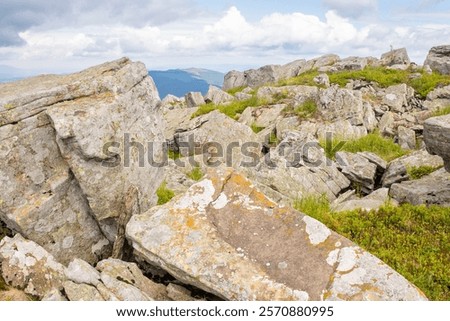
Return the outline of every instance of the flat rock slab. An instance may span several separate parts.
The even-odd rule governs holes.
[[[245,177],[231,169],[220,168],[210,171],[204,180],[194,185],[185,193],[163,206],[155,207],[141,215],[133,216],[127,227],[126,234],[134,249],[136,255],[150,263],[161,267],[182,281],[229,300],[367,300],[421,300],[426,299],[422,293],[405,279],[378,259],[355,245],[345,238],[333,232],[319,222],[288,207],[280,207],[262,194]]]

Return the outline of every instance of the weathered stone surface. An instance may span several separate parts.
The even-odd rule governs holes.
[[[396,159],[390,163],[382,179],[382,183],[383,187],[390,187],[393,183],[398,183],[409,180],[409,177],[407,172],[408,168],[424,166],[439,167],[444,166],[442,159],[438,156],[433,156],[425,151],[416,151],[408,155]]]
[[[197,107],[206,103],[201,93],[199,92],[190,92],[185,95],[185,99],[187,107],[190,108]]]
[[[394,128],[395,118],[394,113],[390,112],[386,112],[381,118],[379,122],[378,128],[379,128],[381,134],[385,135],[394,136],[395,132],[394,133]]]
[[[349,120],[338,120],[333,122],[317,123],[315,124],[316,132],[317,137],[322,140],[330,138],[343,140],[350,139],[356,139],[367,135],[367,129],[363,126],[357,126],[353,125]],[[299,128],[303,130],[303,125]],[[309,133],[312,133],[313,131],[308,130]]]
[[[101,272],[103,278],[106,275],[112,278],[134,286],[151,298],[159,301],[168,299],[166,288],[164,285],[156,283],[145,277],[142,272],[135,263],[130,263],[115,259],[107,259],[109,260],[104,260],[98,263],[96,268]]]
[[[349,186],[350,182],[338,169],[334,163],[326,158],[324,151],[315,138],[309,134],[302,132],[291,132],[286,135],[284,140],[262,160],[256,167],[247,169],[247,173],[251,179],[272,189],[292,199],[297,199],[307,195],[320,195],[325,194],[330,200],[334,200],[339,193]]]
[[[197,106],[192,108],[186,108],[166,110],[163,115],[164,122],[165,120],[164,135],[165,139],[170,142],[173,142],[174,136],[178,129],[182,128],[188,124],[192,117],[192,115],[198,110]]]
[[[445,167],[450,173],[450,114],[445,116],[431,118],[426,121],[424,125],[424,140],[428,151],[432,154],[441,156],[444,159]]]
[[[187,169],[187,165],[185,168],[178,166],[176,161],[169,159],[168,161],[168,165],[164,167],[164,175],[167,188],[173,191],[177,195],[186,192],[188,188],[196,182],[186,176],[185,170]]]
[[[427,98],[425,102],[424,103],[425,108],[432,111],[440,109],[445,108],[450,105],[450,86],[446,86],[444,87],[439,87],[430,92],[427,96]]]
[[[13,238],[5,237],[0,242],[0,256],[2,277],[7,283],[16,288],[22,289],[27,293],[41,298],[48,292],[54,288],[60,289],[65,279],[64,266],[57,262],[52,255],[48,253],[45,249],[33,242],[25,239],[18,233]]]
[[[364,122],[363,116],[364,112],[362,96],[361,92],[357,91],[351,91],[346,89],[342,89],[337,86],[333,86],[329,88],[320,90],[320,98],[318,108],[325,120],[332,122],[340,120],[348,120],[353,126],[362,125]]]
[[[377,171],[382,173],[386,170],[387,166],[388,165],[386,161],[381,158],[377,155],[373,153],[369,152],[359,152],[358,155],[363,157],[369,160],[369,161],[377,166]]]
[[[77,284],[71,281],[67,281],[63,284],[64,286],[64,290],[67,296],[70,301],[104,301],[104,299],[98,290],[93,286],[86,284]]]
[[[414,130],[407,128],[403,126],[399,126],[398,129],[398,143],[403,149],[410,150],[414,150],[416,147],[416,135]]]
[[[383,66],[389,67],[393,67],[401,65],[408,67],[411,63],[406,48],[402,48],[398,49],[392,50],[381,55],[380,64]]]
[[[430,66],[433,71],[436,71],[442,74],[450,74],[450,45],[445,45],[443,46],[438,46],[431,48],[427,57],[424,64]]]
[[[11,288],[4,291],[0,291],[0,302],[5,301],[32,301],[31,297],[30,297],[23,291],[17,289]]]
[[[214,86],[210,86],[208,91],[203,100],[207,103],[213,103],[217,105],[222,104],[233,101],[235,98],[231,95],[224,91]]]
[[[228,72],[224,77],[224,82],[222,88],[224,91],[239,87],[243,87],[247,85],[247,84],[244,73],[242,72],[233,70],[233,71]]]
[[[335,212],[350,211],[360,209],[367,211],[376,210],[378,209],[389,201],[389,188],[381,188],[364,197],[359,199],[355,197],[339,202],[334,203],[332,206],[332,210]]]
[[[208,163],[209,161],[225,163],[230,166],[243,166],[243,163],[255,163],[259,158],[261,146],[256,135],[249,127],[234,120],[216,110],[206,115],[201,116],[194,119],[184,128],[179,130],[175,137],[175,142],[183,156],[196,155],[203,155],[207,158],[204,163]],[[246,142],[247,155],[243,155],[242,148]]]
[[[153,208],[144,214],[133,217],[127,227],[127,236],[132,243],[136,254],[150,263],[160,266],[168,271],[178,279],[226,299],[235,300],[297,300],[352,299],[408,300],[422,300],[426,298],[416,288],[378,259],[356,247],[349,241],[333,232],[317,221],[289,208],[279,207],[254,188],[250,182],[241,175],[229,169],[219,169],[210,172],[207,178],[191,187],[187,193],[162,206]]]
[[[101,273],[101,279],[105,287],[117,298],[121,301],[153,301],[153,299],[133,285],[121,281],[113,277],[106,273]]]
[[[338,166],[342,171],[343,174],[358,187],[361,188],[361,191],[366,194],[370,194],[374,190],[375,186],[375,182],[377,169],[377,166],[369,161],[368,159],[357,154],[346,152],[339,152],[335,155]]]
[[[394,112],[399,113],[405,112],[407,106],[408,106],[409,102],[414,96],[414,89],[410,87],[405,84],[401,84],[397,85],[388,87],[385,91],[385,95],[383,97],[383,104],[389,107],[390,111]]]
[[[283,110],[287,107],[285,106],[287,105],[282,104],[278,105],[275,105],[259,107],[252,107],[246,108],[240,117],[239,122],[249,126],[256,125],[254,126],[265,128],[275,124],[276,122],[282,115]]]
[[[257,98],[264,99],[271,103],[279,101],[282,103],[284,100],[288,99],[291,104],[295,107],[304,103],[305,101],[309,100],[318,101],[319,88],[315,86],[309,86],[300,85],[296,86],[286,86],[280,87],[264,86],[259,88],[257,92]]]
[[[335,72],[347,70],[351,71],[355,71],[364,69],[368,64],[369,62],[367,58],[355,57],[350,57],[342,59],[334,64],[333,65],[330,71]]]
[[[390,196],[394,199],[401,203],[409,203],[415,205],[424,204],[429,205],[433,204],[450,207],[450,174],[443,169],[441,169],[433,173],[418,180],[403,182],[399,184],[393,184],[390,190]]]
[[[97,286],[100,282],[100,273],[93,267],[86,262],[82,260],[78,259],[74,259],[68,266],[65,271],[65,274],[68,279],[76,283],[83,283],[92,285]]]
[[[162,169],[150,166],[140,167],[137,160],[146,159],[142,152],[135,153],[132,146],[128,152],[124,143],[125,133],[130,136],[126,142],[137,141],[145,146],[149,141],[154,142],[153,149],[154,158],[162,157],[162,120],[157,106],[159,99],[156,88],[143,64],[131,62],[125,58],[91,68],[79,73],[66,76],[44,76],[27,79],[16,83],[0,85],[0,125],[0,138],[1,143],[0,174],[0,217],[13,229],[43,246],[65,265],[76,256],[92,264],[109,252],[109,242],[114,239],[115,230],[114,219],[122,210],[122,193],[131,185],[135,185],[141,193],[140,206],[145,210],[156,203],[155,191],[162,180]],[[130,157],[130,164],[126,167],[124,154]],[[105,146],[114,142],[119,146],[112,146],[106,151]]]
[[[184,97],[182,98],[177,97],[169,94],[160,102],[161,109],[164,111],[168,110],[179,109],[180,109],[187,106],[185,106],[185,101]]]
[[[330,81],[329,77],[326,73],[322,73],[315,77],[314,77],[313,81],[320,86],[330,87]]]
[[[195,301],[196,299],[191,296],[191,292],[185,288],[181,286],[171,283],[167,286],[167,291],[168,297],[174,301]]]
[[[43,296],[41,300],[44,301],[67,301],[67,298],[63,295],[59,289],[52,289]]]

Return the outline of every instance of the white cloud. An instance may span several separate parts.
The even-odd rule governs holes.
[[[378,1],[376,0],[361,0],[357,1],[351,0],[322,0],[323,4],[327,7],[337,12],[341,15],[347,17],[354,17],[352,18],[358,17],[367,13],[373,13],[373,11],[377,9]]]
[[[336,53],[342,56],[378,56],[390,49],[390,45],[397,47],[407,47],[410,51],[411,58],[422,60],[431,46],[445,43],[450,35],[450,24],[410,26],[377,24],[357,26],[331,9],[326,13],[324,19],[298,12],[288,14],[272,13],[255,22],[248,21],[236,7],[232,7],[220,17],[211,17],[207,20],[191,20],[187,23],[177,22],[162,26],[145,26],[141,27],[118,24],[96,26],[90,25],[80,28],[64,28],[48,30],[31,29],[19,34],[25,43],[24,47],[0,48],[0,61],[11,61],[12,57],[18,57],[21,65],[32,65],[39,61],[39,66],[61,66],[73,64],[75,69],[126,55],[146,62],[149,68],[160,68],[216,65],[259,65],[267,63],[282,63],[301,58],[308,58],[328,53]]]

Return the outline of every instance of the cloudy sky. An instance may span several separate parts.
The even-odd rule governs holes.
[[[303,0],[244,0],[240,1],[228,0],[209,1],[203,0],[73,0],[68,2],[57,0],[0,0],[0,71],[15,70],[6,67],[20,68],[31,73],[63,73],[77,70],[109,60],[125,56],[145,62],[149,69],[159,69],[201,67],[224,71],[235,69],[239,70],[271,63],[284,63],[301,58],[310,58],[329,53],[335,53],[343,57],[353,55],[378,57],[392,47],[406,47],[413,61],[421,64],[430,48],[435,45],[450,44],[450,0],[444,0]]]

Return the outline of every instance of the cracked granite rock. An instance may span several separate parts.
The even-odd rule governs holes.
[[[126,236],[132,244],[136,255],[151,264],[161,267],[185,284],[190,284],[228,300],[426,300],[425,296],[413,285],[377,258],[371,255],[317,221],[288,207],[280,207],[260,192],[242,175],[232,169],[221,168],[210,171],[204,180],[194,185],[183,195],[162,206],[155,207],[140,215],[133,216],[127,227]]]
[[[155,192],[163,178],[163,168],[148,165],[147,158],[135,145],[138,141],[147,152],[147,142],[156,142],[153,146],[154,159],[158,161],[163,155],[163,123],[158,105],[159,97],[155,86],[144,65],[124,58],[69,75],[46,75],[0,85],[0,218],[9,228],[44,247],[61,263],[68,264],[75,256],[92,264],[107,256],[110,250],[110,243],[114,241],[116,228],[115,221],[123,209],[123,193],[132,185],[139,189],[141,210],[145,211],[156,203]]]

